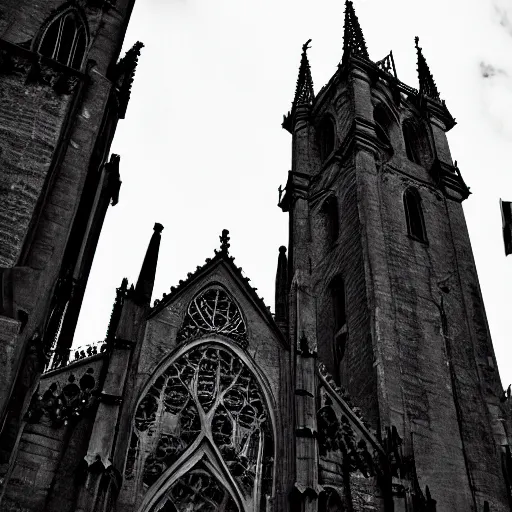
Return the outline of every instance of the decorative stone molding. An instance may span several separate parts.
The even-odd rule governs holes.
[[[62,389],[58,383],[53,382],[43,394],[36,392],[33,397],[25,418],[28,423],[37,423],[46,420],[54,427],[59,427],[63,425],[67,425],[71,420],[80,418],[95,404],[96,400],[93,391],[96,386],[96,381],[92,374],[93,370],[90,367],[80,379],[77,385],[76,378],[72,373],[68,378],[68,382]]]

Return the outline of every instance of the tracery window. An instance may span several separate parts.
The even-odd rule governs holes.
[[[46,26],[38,45],[38,53],[75,69],[81,69],[87,46],[87,29],[83,19],[75,8],[70,7],[59,14]]]
[[[248,510],[265,509],[266,496],[272,493],[273,457],[273,431],[268,407],[260,384],[245,362],[226,346],[199,344],[176,359],[155,382],[143,398],[136,411],[133,434],[125,469],[125,477],[128,481],[141,472],[143,486],[146,491],[165,474],[170,474],[171,483],[165,492],[165,503],[170,503],[179,511],[234,511],[238,509],[224,482],[219,482],[208,468],[208,464],[216,466],[219,474],[232,475],[243,503],[251,504]],[[172,474],[184,459],[189,460],[202,451],[194,468],[176,480],[172,481]],[[224,508],[215,508],[214,503],[225,503]],[[211,451],[217,456],[209,457]],[[202,502],[209,496],[207,504]]]
[[[188,307],[186,316],[182,326],[177,335],[178,342],[199,337],[206,334],[216,333],[224,335],[234,340],[244,347],[247,345],[247,329],[241,312],[238,306],[225,290],[219,286],[214,286],[208,288],[197,295],[190,303]]]
[[[421,202],[421,198],[417,190],[412,187],[410,187],[405,190],[403,199],[407,225],[408,233],[410,237],[421,242],[426,242],[427,240],[424,220]]]

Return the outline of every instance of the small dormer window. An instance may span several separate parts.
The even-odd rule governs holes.
[[[421,202],[421,198],[417,190],[412,187],[408,187],[404,193],[404,207],[406,218],[408,233],[411,238],[421,242],[427,242],[425,226]]]
[[[83,19],[75,8],[69,8],[60,13],[47,24],[39,42],[38,53],[44,56],[57,61],[66,66],[76,69],[81,69],[87,46],[87,28]]]
[[[330,156],[334,149],[335,143],[335,126],[333,121],[330,116],[324,117],[319,126],[318,132],[320,148],[320,152],[322,161],[324,161]]]

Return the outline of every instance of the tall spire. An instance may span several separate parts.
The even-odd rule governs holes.
[[[419,79],[419,90],[420,94],[424,95],[436,100],[440,100],[440,98],[438,90],[425,58],[423,55],[421,46],[419,48],[419,39],[416,35],[415,40],[415,44],[417,52],[417,68]]]
[[[309,39],[302,47],[302,53],[295,95],[293,103],[293,108],[296,108],[300,104],[311,105],[314,99],[314,95],[313,82],[311,74],[310,66],[307,55],[307,51],[310,47],[308,46],[312,39]]]
[[[142,304],[148,304],[150,303],[154,285],[160,243],[163,226],[156,222],[154,226],[154,231],[149,243],[145,257],[143,262],[135,289],[135,293],[136,301]]]
[[[275,320],[278,325],[286,322],[286,309],[288,289],[288,266],[286,252],[286,247],[282,246],[279,249],[278,263],[277,268],[275,288]]]
[[[354,56],[366,59],[369,59],[369,57],[365,41],[362,31],[351,0],[346,0],[344,32],[343,62],[345,62],[349,57]]]

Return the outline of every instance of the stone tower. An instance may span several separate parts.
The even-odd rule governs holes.
[[[451,154],[445,134],[456,124],[439,93],[416,37],[419,91],[402,83],[397,77],[392,54],[375,63],[371,61],[352,2],[346,2],[343,57],[337,72],[315,98],[305,43],[293,107],[282,124],[292,135],[292,166],[280,207],[289,214],[288,311],[289,340],[296,348],[297,381],[296,400],[297,420],[315,429],[311,420],[316,392],[304,375],[311,372],[313,358],[321,361],[381,437],[387,431],[400,441],[403,464],[412,463],[414,478],[422,490],[427,485],[439,511],[509,510],[510,492],[502,471],[511,460],[500,402],[502,390],[461,203],[470,195]],[[314,457],[316,440],[312,436],[297,440],[297,448]],[[329,481],[329,463],[320,461],[320,485]],[[403,487],[393,476],[393,498],[396,504]]]
[[[96,246],[108,204],[117,202],[119,189],[119,155],[108,155],[118,120],[124,118],[138,55],[142,45],[138,43],[118,62],[119,56],[134,0],[52,0],[41,2],[29,0],[4,0],[0,8],[0,386],[0,482],[7,483],[16,455],[22,421],[41,372],[48,363],[55,367],[66,363]],[[0,497],[4,490],[0,484]]]

